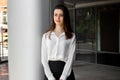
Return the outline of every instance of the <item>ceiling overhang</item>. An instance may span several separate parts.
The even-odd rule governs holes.
[[[111,4],[116,3],[120,3],[120,0],[64,0],[64,3],[68,5],[70,7],[78,8],[81,7],[86,7],[100,5]]]

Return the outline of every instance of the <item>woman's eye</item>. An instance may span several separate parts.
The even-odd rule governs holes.
[[[57,16],[57,14],[54,14],[54,16]]]
[[[63,14],[60,14],[61,17],[63,17]]]

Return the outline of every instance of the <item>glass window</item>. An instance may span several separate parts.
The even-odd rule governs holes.
[[[95,20],[95,9],[93,8],[78,8],[80,9],[76,9],[76,21],[75,19],[76,23],[75,30],[77,38],[77,43],[76,56],[77,54],[76,58],[77,60],[81,59],[85,61],[95,62],[96,52],[96,29],[95,31],[96,27],[95,29],[96,24],[94,23],[96,23]]]
[[[5,10],[3,13],[3,24],[7,24],[7,12]]]

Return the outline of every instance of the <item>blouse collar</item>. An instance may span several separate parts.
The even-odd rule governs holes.
[[[59,37],[62,36],[66,35],[65,34],[65,32],[62,32]],[[52,31],[51,34],[56,35],[55,32]]]

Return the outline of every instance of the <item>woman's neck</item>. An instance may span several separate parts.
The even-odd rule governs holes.
[[[63,26],[56,26],[56,29],[55,27],[54,32],[59,33],[65,32],[64,31]]]
[[[56,26],[55,30],[54,28],[54,33],[58,36],[64,32],[64,30],[62,26]]]

